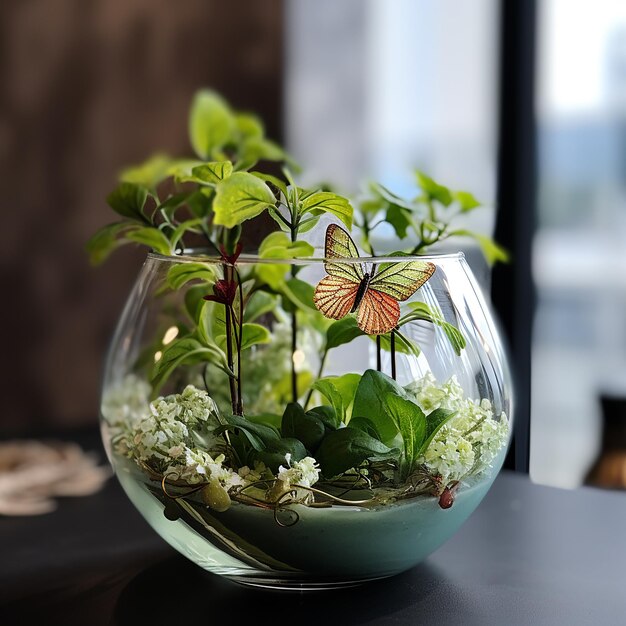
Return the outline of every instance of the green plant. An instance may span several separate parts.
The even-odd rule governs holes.
[[[191,459],[210,475],[212,465],[228,464],[228,481],[213,479],[207,501],[223,505],[216,488],[235,495],[236,471],[253,468],[258,482],[293,480],[306,474],[309,488],[313,485],[312,461],[323,479],[335,485],[352,475],[354,485],[412,485],[408,492],[442,494],[448,484],[427,467],[426,454],[436,435],[457,415],[457,410],[441,407],[429,412],[396,382],[396,352],[417,356],[421,349],[402,328],[418,320],[440,327],[457,356],[465,349],[465,338],[440,312],[422,302],[405,302],[434,273],[435,265],[403,258],[407,251],[394,253],[398,261],[373,264],[372,270],[343,270],[350,287],[341,297],[354,299],[340,314],[325,315],[334,306],[320,307],[310,283],[299,278],[299,267],[290,260],[312,257],[315,249],[300,236],[316,227],[322,215],[329,215],[350,230],[354,221],[372,255],[371,232],[384,221],[392,225],[401,241],[414,234],[410,252],[417,254],[452,236],[476,237],[489,261],[504,260],[505,252],[490,239],[452,226],[455,218],[480,206],[468,192],[453,192],[418,171],[419,196],[407,202],[378,184],[371,183],[369,197],[354,208],[349,199],[326,189],[299,187],[292,173],[297,167],[282,148],[267,139],[258,118],[234,111],[218,94],[203,90],[193,99],[188,129],[195,157],[175,159],[160,154],[122,173],[120,183],[106,200],[121,219],[99,230],[87,245],[92,262],[101,262],[118,246],[131,243],[146,245],[159,254],[175,257],[193,245],[209,251],[190,262],[171,264],[161,293],[180,292],[180,307],[170,313],[174,339],[148,346],[135,367],[147,369],[153,399],[176,378],[178,382],[202,384],[219,404],[219,424],[211,431],[221,444],[215,448],[190,447],[190,441],[170,441],[172,450],[187,446]],[[362,336],[376,342],[378,357],[377,370],[324,377],[329,352]],[[257,264],[240,263],[242,230],[264,213],[279,226],[259,244]],[[352,315],[371,288],[393,308],[390,323],[370,328]],[[259,390],[259,378],[271,379],[271,401],[266,412],[254,414],[246,411],[246,387]],[[317,375],[296,368],[296,353],[307,337],[320,348]],[[335,256],[359,256],[348,233],[335,225],[326,232],[340,232],[351,255],[332,251]],[[282,178],[269,174],[262,167],[267,161],[282,162]],[[381,371],[381,352],[391,354],[391,377]],[[254,357],[263,346],[272,362],[260,364]],[[334,285],[343,271],[332,272],[327,262],[328,284]],[[138,451],[130,436],[125,445],[131,456]],[[179,476],[189,475],[189,465],[180,465]],[[165,471],[162,459],[150,471]],[[284,462],[301,464],[284,471],[282,475]],[[327,402],[309,409],[312,400]],[[168,406],[181,401],[171,395]]]

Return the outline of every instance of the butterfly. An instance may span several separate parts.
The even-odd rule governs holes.
[[[368,335],[387,333],[396,327],[400,316],[399,301],[405,301],[432,276],[436,268],[433,263],[422,261],[410,261],[388,262],[375,265],[367,272],[367,266],[360,263],[333,263],[331,259],[353,259],[359,257],[358,249],[348,233],[338,225],[332,224],[327,227],[325,242],[325,267],[327,274],[316,286],[314,294],[314,305],[326,318],[341,319],[349,313],[357,312],[357,323],[359,328]]]

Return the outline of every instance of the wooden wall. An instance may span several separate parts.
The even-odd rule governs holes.
[[[282,0],[183,0],[4,0],[0,5],[0,197],[1,344],[2,356],[0,435],[28,434],[96,423],[101,368],[104,352],[118,315],[144,254],[130,249],[117,252],[102,268],[91,269],[82,246],[97,227],[112,220],[103,198],[115,184],[116,174],[125,164],[137,162],[158,149],[174,155],[189,153],[186,126],[187,110],[194,90],[207,85],[221,91],[237,107],[257,111],[265,120],[270,136],[280,140],[282,112]]]

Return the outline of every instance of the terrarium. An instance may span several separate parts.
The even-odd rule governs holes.
[[[332,190],[300,187],[286,167],[281,178],[261,173],[254,165],[260,160],[286,160],[283,151],[265,139],[257,119],[234,113],[218,95],[202,91],[192,106],[190,129],[198,160],[175,160],[160,156],[126,172],[108,203],[125,218],[96,234],[89,247],[96,261],[125,240],[152,246],[121,316],[106,363],[101,406],[102,433],[109,458],[126,493],[151,526],[175,548],[207,570],[244,584],[299,589],[339,586],[393,575],[414,566],[454,533],[485,495],[503,462],[511,427],[511,388],[505,355],[489,308],[462,254],[432,254],[430,248],[451,236],[471,234],[452,225],[459,216],[480,206],[469,192],[454,192],[418,172],[419,194],[407,201],[374,183],[357,206]],[[242,252],[241,231],[264,215],[273,218],[277,229],[263,237],[254,255]],[[382,223],[390,224],[405,250],[374,254],[371,232]],[[488,255],[503,255],[493,241],[478,237]]]

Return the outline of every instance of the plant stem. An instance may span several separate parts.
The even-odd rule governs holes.
[[[381,371],[382,366],[381,353],[381,342],[380,335],[376,335],[376,339],[377,361],[377,371]]]
[[[238,272],[235,269],[235,275],[238,281],[239,297],[239,317],[238,321],[239,329],[237,347],[237,374],[238,378],[237,385],[237,392],[238,400],[237,407],[240,415],[243,415],[242,379],[241,354],[242,350],[241,345],[242,345],[243,323],[243,309],[244,305],[243,300],[243,291],[241,279]]]
[[[231,371],[234,371],[234,363],[232,345],[232,334],[233,330],[232,325],[232,311],[230,305],[225,305],[225,321],[226,339],[227,361],[228,366]],[[231,407],[234,414],[238,415],[238,393],[236,380],[229,374],[229,385],[231,400]],[[232,280],[232,268],[225,264],[224,269],[225,280],[228,281]]]
[[[329,350],[325,348],[323,352],[321,357],[317,375],[316,380],[319,380],[322,376],[328,351]],[[305,399],[304,403],[304,407],[305,411],[309,403],[314,389],[310,389]]]
[[[396,380],[396,363],[395,340],[395,331],[396,330],[392,329],[390,335],[390,340],[391,362],[391,376],[393,380]]]
[[[294,358],[297,348],[297,332],[298,328],[297,323],[297,310],[295,307],[291,315],[292,336],[291,337],[291,382],[292,400],[295,404],[298,399],[297,373]],[[294,211],[292,211],[291,230],[291,241],[295,242],[297,238],[298,221]],[[291,275],[293,279],[296,275],[296,268],[292,264],[291,269]]]

